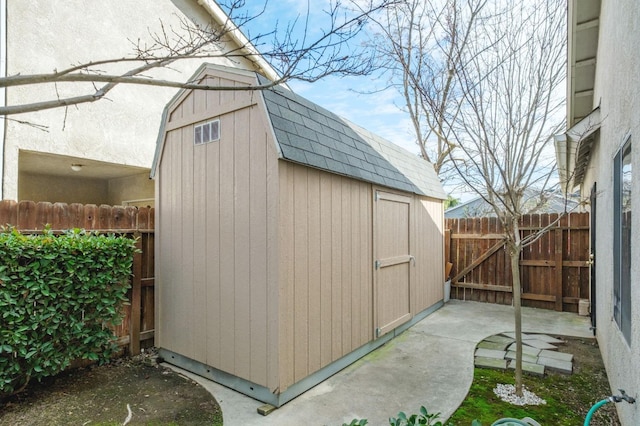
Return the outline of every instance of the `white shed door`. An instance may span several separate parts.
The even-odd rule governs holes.
[[[411,318],[410,307],[410,268],[415,260],[410,253],[410,217],[411,197],[376,190],[374,206],[374,255],[375,259],[374,266],[375,331],[375,336],[380,337]]]

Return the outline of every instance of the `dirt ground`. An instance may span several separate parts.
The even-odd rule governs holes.
[[[23,393],[0,401],[0,425],[76,425],[83,426],[106,425],[122,425],[129,416],[128,404],[131,412],[131,419],[126,425],[222,425],[222,415],[219,405],[207,391],[192,381],[156,363],[154,357],[148,354],[132,358],[123,358],[106,365],[81,368],[67,371],[38,383],[31,383]]]
[[[559,381],[549,380],[549,387],[558,386],[563,390],[562,401],[568,406],[572,407],[575,412],[586,414],[594,403],[612,394],[598,344],[595,339],[590,339],[562,336],[555,336],[565,341],[565,345],[558,345],[558,351],[574,354],[574,372],[570,377],[559,373],[550,373],[549,376],[555,376]],[[590,424],[595,425],[615,426],[620,425],[618,418],[615,404],[608,404],[597,410]]]

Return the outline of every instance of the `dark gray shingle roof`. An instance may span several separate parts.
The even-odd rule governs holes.
[[[262,91],[269,117],[283,158],[294,162],[392,188],[440,199],[445,199],[446,195],[431,163],[427,162],[390,142],[283,88],[278,87]]]

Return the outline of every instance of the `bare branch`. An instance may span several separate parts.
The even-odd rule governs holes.
[[[487,19],[485,11],[487,0],[474,0],[470,1],[452,0],[437,1],[410,0],[395,8],[387,10],[387,14],[376,21],[381,34],[372,41],[378,52],[382,66],[388,71],[390,84],[402,94],[405,102],[405,109],[409,115],[422,157],[433,163],[441,179],[450,181],[453,176],[448,162],[457,145],[453,138],[449,124],[460,113],[461,101],[461,88],[457,74],[458,70],[465,67],[466,51],[470,46],[473,29]]]
[[[302,39],[296,38],[296,22],[290,24],[283,39],[279,40],[274,31],[274,44],[261,55],[274,61],[281,74],[269,84],[246,87],[201,85],[197,83],[154,78],[147,74],[151,70],[170,67],[173,62],[189,59],[200,60],[222,58],[233,61],[244,60],[255,60],[258,53],[254,48],[255,42],[264,47],[267,34],[258,34],[245,45],[232,48],[231,37],[236,28],[249,23],[265,10],[266,2],[255,16],[241,11],[245,1],[235,0],[226,5],[229,18],[223,25],[201,27],[184,18],[179,18],[177,27],[169,26],[161,21],[159,30],[148,34],[148,42],[141,39],[130,40],[133,47],[132,55],[118,58],[99,59],[72,65],[62,70],[49,73],[24,75],[20,74],[0,78],[0,87],[8,88],[29,85],[67,83],[93,83],[93,90],[87,91],[77,84],[78,91],[72,96],[62,97],[0,107],[0,116],[4,116],[94,102],[102,99],[118,85],[128,84],[186,89],[217,90],[262,90],[294,79],[313,82],[330,75],[361,75],[371,72],[374,64],[372,55],[364,49],[353,48],[352,44],[360,35],[371,15],[395,4],[400,0],[370,0],[366,3],[355,0],[331,3],[326,13],[329,19],[329,26],[323,29],[321,36],[314,40],[309,36],[310,20],[305,21]],[[101,68],[121,68],[128,64],[133,67],[124,72],[105,71]]]

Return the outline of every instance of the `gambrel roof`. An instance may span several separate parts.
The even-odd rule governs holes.
[[[262,91],[266,107],[280,151],[281,157],[287,160],[324,170],[400,190],[444,200],[446,195],[431,163],[426,161],[396,145],[286,89],[278,87]]]
[[[446,199],[446,195],[436,174],[432,164],[394,144],[294,93],[286,87],[278,86],[259,91],[262,97],[279,154],[281,159],[399,190],[439,199]],[[268,80],[256,73],[216,65],[204,64],[190,81],[201,81],[207,73],[214,73],[218,70],[230,74],[237,74],[246,77],[250,75],[256,78],[256,84],[269,84]],[[171,110],[183,96],[185,90],[181,90],[169,103],[164,111],[151,177],[154,176],[164,140],[166,119]]]

